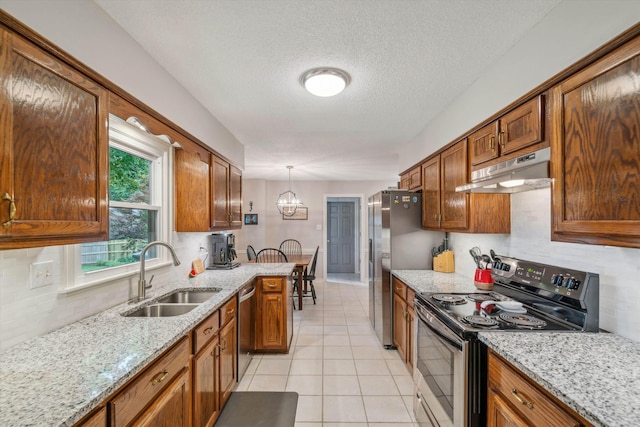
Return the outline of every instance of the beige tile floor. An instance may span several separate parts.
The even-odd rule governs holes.
[[[364,284],[324,282],[318,280],[315,284],[318,298],[315,306],[311,299],[306,297],[303,311],[294,311],[294,334],[290,353],[285,355],[256,355],[236,390],[241,391],[296,391],[299,395],[295,427],[416,427],[412,406],[413,383],[409,372],[395,350],[384,350],[369,323],[368,314],[368,288]]]

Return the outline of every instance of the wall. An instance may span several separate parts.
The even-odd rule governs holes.
[[[301,242],[304,253],[313,253],[316,247],[320,245],[320,250],[316,273],[320,274],[324,269],[323,256],[323,245],[325,240],[324,197],[329,196],[363,194],[366,200],[369,196],[383,189],[396,186],[398,182],[366,181],[291,181],[291,189],[308,209],[308,220],[283,220],[276,207],[276,201],[281,193],[289,189],[289,181],[270,181],[253,179],[243,180],[243,205],[244,213],[249,213],[249,202],[253,201],[253,213],[257,213],[259,217],[259,225],[244,226],[242,230],[236,232],[236,243],[239,251],[244,251],[249,244],[258,250],[265,247],[278,247],[282,241],[288,238],[295,238]],[[366,219],[363,230],[366,236]],[[367,257],[364,252],[361,257]],[[361,208],[366,210],[366,205]]]
[[[174,122],[192,134],[240,167],[244,170],[244,147],[235,137],[171,76],[134,40],[108,15],[92,1],[66,0],[0,0],[0,7],[13,16],[76,58]]]
[[[455,139],[477,124],[635,24],[640,16],[640,2],[621,0],[594,1],[588,0],[565,0],[554,9],[504,56],[490,68],[466,91],[450,105],[417,136],[400,154],[400,169],[404,170],[414,164],[417,158],[424,158],[442,146]],[[640,300],[640,249],[630,249],[554,242],[550,241],[550,190],[538,190],[511,196],[512,208],[512,231],[510,235],[470,235],[451,232],[451,245],[456,255],[456,272],[471,278],[474,272],[474,264],[468,252],[471,247],[478,246],[486,253],[492,248],[499,253],[545,263],[598,273],[600,277],[600,327],[640,342],[640,311],[635,306]]]

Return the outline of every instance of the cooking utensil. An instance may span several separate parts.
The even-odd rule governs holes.
[[[482,263],[483,261],[485,264],[484,270],[485,268],[486,270],[491,262],[491,258],[488,255],[484,254],[481,255],[482,259]]]
[[[497,258],[497,256],[493,249],[490,249],[490,255],[492,260],[495,261]]]
[[[480,263],[481,259],[481,257],[472,249],[469,250],[469,251],[476,264],[479,269],[481,269]]]

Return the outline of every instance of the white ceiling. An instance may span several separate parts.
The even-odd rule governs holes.
[[[398,152],[454,99],[474,82],[490,64],[502,55],[551,10],[561,0],[161,0],[93,0],[123,27],[245,146],[245,178],[288,179],[286,165],[293,165],[292,180],[371,180],[398,181],[399,168],[411,165],[398,165]],[[318,98],[306,92],[298,81],[305,70],[320,66],[332,66],[346,70],[351,76],[351,83],[343,93],[332,98]]]

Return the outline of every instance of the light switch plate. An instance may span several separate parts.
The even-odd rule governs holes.
[[[30,266],[30,288],[33,289],[51,285],[53,285],[53,261],[46,261],[42,262],[32,263]]]

